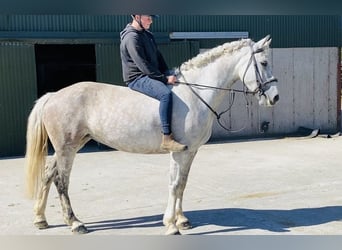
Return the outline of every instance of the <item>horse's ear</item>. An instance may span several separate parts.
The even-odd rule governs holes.
[[[257,49],[266,48],[264,47],[269,47],[270,44],[272,39],[271,39],[270,35],[268,35],[262,39],[255,44],[254,46],[255,50]]]
[[[270,35],[267,35],[264,39],[263,47],[269,47],[270,43],[271,43],[272,39]]]

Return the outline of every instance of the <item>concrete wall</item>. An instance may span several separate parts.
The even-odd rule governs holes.
[[[324,133],[334,133],[340,129],[340,91],[339,66],[339,48],[326,47],[322,48],[277,48],[271,50],[270,64],[272,64],[273,74],[279,80],[278,85],[280,96],[280,100],[277,105],[271,108],[259,107],[254,96],[248,98],[251,104],[248,111],[246,107],[246,102],[242,94],[235,94],[235,101],[231,110],[222,117],[223,123],[233,130],[239,130],[236,132],[228,132],[223,129],[215,122],[213,129],[212,139],[219,139],[250,136],[254,137],[287,134],[296,132],[299,127],[318,128]],[[263,122],[269,122],[268,128],[268,132],[262,132],[260,128]],[[224,110],[231,98],[227,95],[227,102],[222,104],[221,109]]]

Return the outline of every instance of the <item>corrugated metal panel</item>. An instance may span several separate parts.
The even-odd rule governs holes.
[[[199,42],[191,41],[193,42],[187,41],[182,41],[180,42],[172,42],[168,44],[160,44],[158,47],[165,59],[165,60],[168,64],[169,68],[179,67],[182,63],[188,60],[193,57],[199,53]]]
[[[254,40],[258,40],[268,34],[272,35],[273,41],[273,47],[327,47],[342,46],[341,35],[341,16],[325,15],[294,15],[288,16],[284,15],[244,15],[240,16],[212,15],[161,15],[153,24],[151,30],[154,32],[166,33],[175,32],[199,32],[204,31],[208,32],[241,31],[248,31],[250,36]],[[7,31],[55,32],[108,32],[119,33],[131,19],[129,15],[0,15],[0,31]],[[216,46],[218,41],[211,41]],[[204,45],[210,47],[210,42]]]
[[[97,75],[97,81],[101,82],[110,83],[118,85],[123,85],[122,75],[122,71],[120,55],[119,44],[96,44],[96,59],[97,69],[96,67]]]
[[[246,15],[240,16],[188,16],[161,16],[160,20],[156,21],[153,25],[153,30],[159,32],[174,32],[179,31],[187,32],[209,31],[213,32],[234,31],[248,31],[250,36],[254,40],[258,40],[269,34],[273,37],[272,47],[325,47],[342,46],[341,35],[341,16],[307,15],[296,15],[286,16],[272,15],[264,16],[260,15],[250,16]],[[216,45],[217,41],[211,41]]]
[[[129,20],[129,16],[84,15],[8,15],[0,17],[0,26],[2,31],[34,31],[39,32],[43,31],[68,32],[112,32],[120,30],[126,25]]]
[[[23,155],[25,147],[26,122],[30,110],[36,97],[36,85],[35,62],[34,49],[33,45],[18,43],[0,43],[0,115],[1,119],[0,126],[0,157],[18,155]]]

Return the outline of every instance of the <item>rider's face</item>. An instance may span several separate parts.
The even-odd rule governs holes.
[[[152,24],[153,20],[152,16],[146,15],[142,15],[140,16],[136,16],[136,17],[138,21],[140,17],[141,24],[144,28],[145,29],[149,29],[151,24]]]

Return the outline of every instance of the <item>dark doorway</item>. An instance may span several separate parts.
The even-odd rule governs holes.
[[[37,77],[37,94],[39,98],[47,92],[53,92],[78,82],[83,81],[96,81],[96,63],[95,46],[92,44],[60,45],[62,44],[39,44],[35,46],[36,67]],[[103,145],[91,140],[83,150],[87,151],[109,149]],[[52,150],[51,145],[50,146],[50,150]]]
[[[55,91],[80,81],[96,81],[96,65],[95,46],[91,44],[71,45],[49,44],[40,44],[35,46],[36,65],[37,77],[37,83],[38,97],[39,97],[46,93]]]

